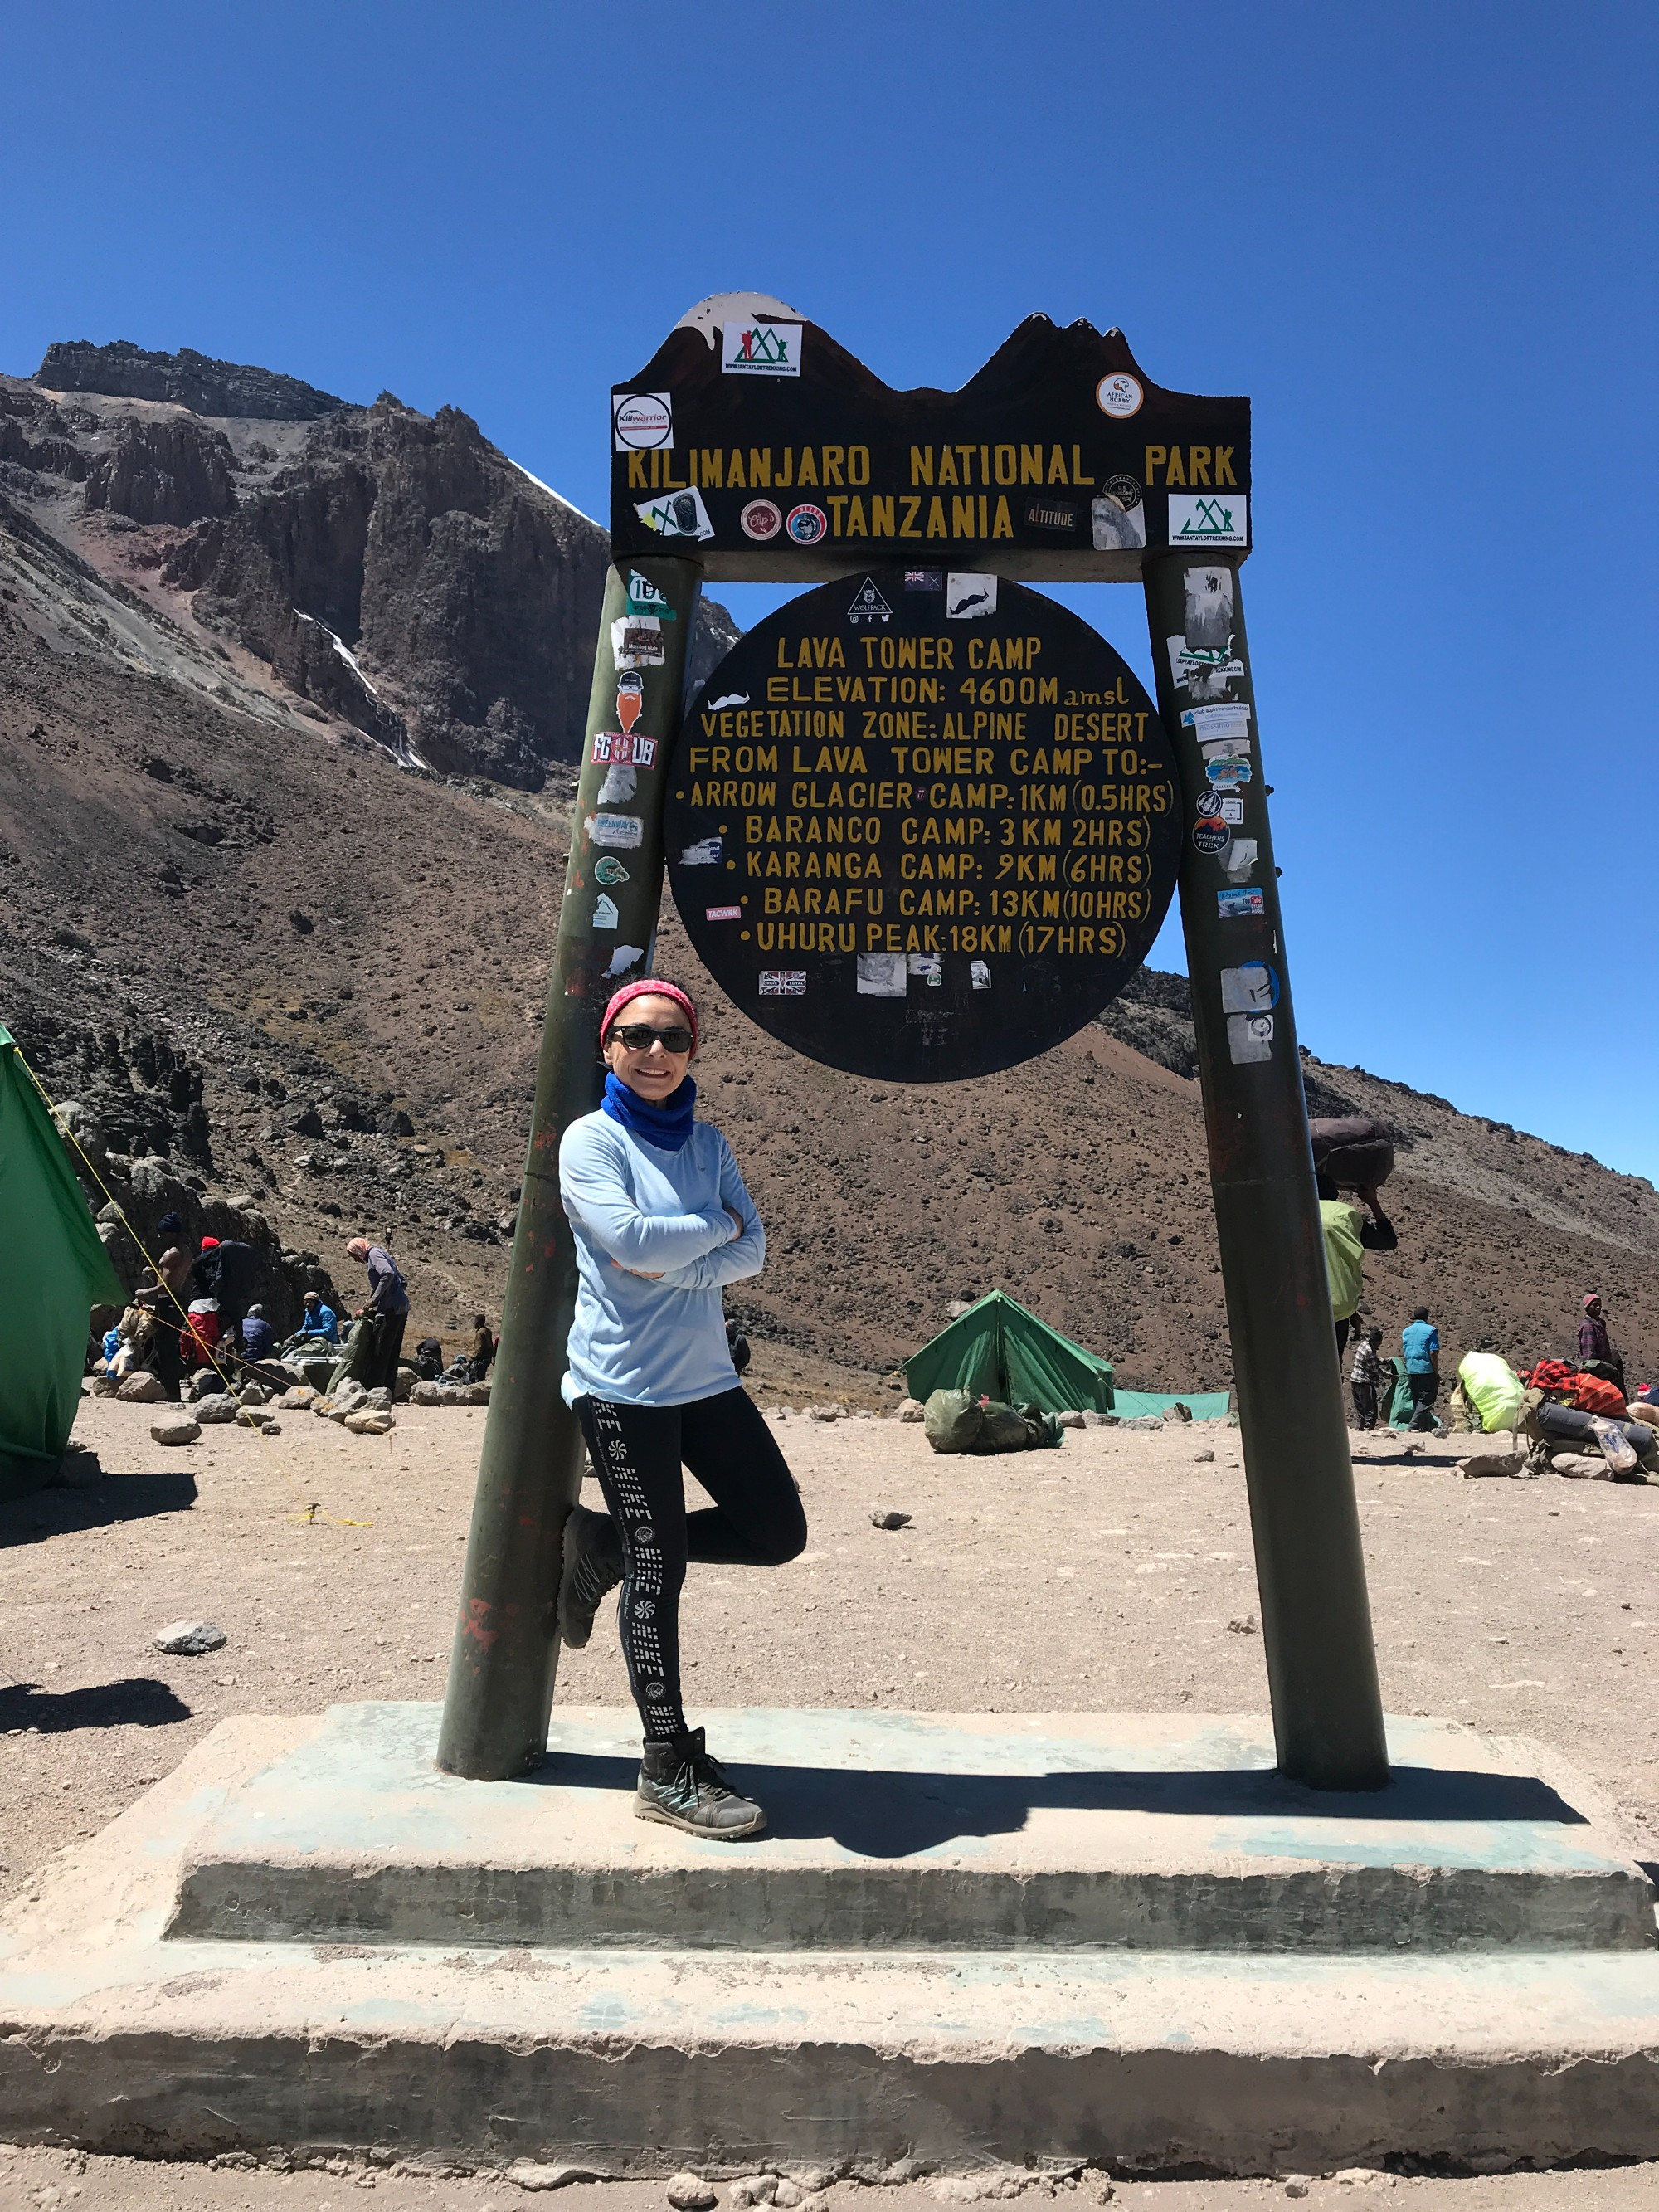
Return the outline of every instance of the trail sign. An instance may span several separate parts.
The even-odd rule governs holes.
[[[1175,760],[1156,707],[1123,659],[1079,617],[1036,592],[989,574],[915,568],[871,571],[799,596],[750,631],[714,670],[685,720],[668,768],[664,834],[674,896],[696,951],[729,997],[760,1025],[810,1057],[861,1075],[908,1081],[962,1079],[1024,1061],[1072,1034],[1100,1010],[1144,961],[1175,890],[1180,831]]]
[[[1251,547],[1249,401],[1170,392],[1140,368],[1121,331],[1030,317],[960,392],[892,390],[815,324],[776,300],[744,293],[702,301],[611,398],[612,543],[522,1191],[438,1753],[448,1771],[490,1778],[529,1771],[545,1750],[559,1648],[554,1605],[566,1518],[580,1490],[581,1436],[557,1383],[575,1300],[576,1261],[556,1172],[562,1131],[599,1103],[597,1009],[613,986],[651,972],[665,854],[694,943],[738,1006],[799,1051],[855,1073],[917,1081],[973,1075],[1021,1060],[1082,1024],[1145,957],[1178,866],[1194,1020],[1261,1593],[1262,1638],[1282,1771],[1322,1790],[1380,1787],[1389,1765],[1283,935],[1238,570]],[[702,579],[823,584],[742,640],[684,715],[686,649]],[[1014,580],[1139,580],[1146,592],[1158,710],[1103,639]]]
[[[613,390],[611,535],[615,557],[684,551],[713,580],[822,579],[893,562],[915,562],[1026,579],[1136,580],[1149,551],[1249,547],[1249,401],[1181,393],[1160,386],[1139,366],[1121,331],[1030,316],[960,392],[893,390],[812,321],[746,295],[708,302],[683,320],[637,376]]]

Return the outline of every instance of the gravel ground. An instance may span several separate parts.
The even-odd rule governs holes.
[[[230,1712],[305,1713],[341,1698],[441,1697],[483,1413],[404,1407],[388,1437],[361,1439],[307,1415],[289,1415],[276,1440],[219,1427],[182,1451],[151,1443],[149,1408],[86,1400],[75,1432],[106,1479],[0,1507],[0,1896],[29,1893],[53,1852],[102,1826]],[[762,1703],[1009,1711],[1077,1709],[1261,1711],[1267,1703],[1237,1431],[1219,1424],[1144,1431],[1073,1431],[1059,1452],[994,1460],[935,1460],[918,1427],[854,1417],[828,1425],[793,1413],[778,1429],[806,1501],[811,1534],[802,1559],[773,1573],[693,1570],[684,1622],[689,1706]],[[1356,1439],[1356,1469],[1387,1707],[1544,1738],[1603,1785],[1648,1856],[1659,1857],[1659,1803],[1648,1673],[1659,1643],[1658,1498],[1643,1486],[1462,1480],[1455,1443]],[[161,2167],[31,2152],[0,2158],[0,2204],[76,2204],[323,2207],[367,2179]],[[1589,2175],[1398,2182],[1399,2201],[1448,2208],[1632,2207],[1659,2202],[1659,2168]],[[560,1692],[577,1702],[624,1702],[626,1680],[608,1618],[586,1651],[565,1656]],[[1198,2211],[1282,2197],[1280,2184],[1123,2185],[1121,2202]],[[391,2204],[519,2203],[516,2187],[382,2176]],[[153,1648],[155,1629],[180,1615],[216,1620],[229,1641],[205,1657],[165,1657]],[[607,2212],[662,2203],[656,2190],[617,2183],[602,2191]],[[1386,2180],[1315,2185],[1310,2204],[1395,2188]],[[891,1534],[871,1527],[873,1506],[909,1512],[912,1525]]]

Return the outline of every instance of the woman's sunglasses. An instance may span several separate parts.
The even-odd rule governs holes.
[[[630,1051],[648,1053],[654,1042],[660,1042],[665,1053],[678,1054],[690,1052],[694,1041],[691,1031],[683,1025],[658,1030],[645,1024],[616,1025],[610,1033],[612,1040],[618,1040]]]

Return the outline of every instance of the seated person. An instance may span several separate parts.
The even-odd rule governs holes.
[[[273,1347],[274,1334],[264,1316],[262,1305],[254,1304],[249,1307],[242,1323],[242,1337],[246,1357],[252,1360],[258,1360],[269,1355]]]
[[[303,1314],[298,1328],[283,1349],[299,1348],[309,1342],[319,1342],[337,1347],[340,1340],[337,1317],[333,1310],[325,1304],[314,1290],[305,1292]]]
[[[473,1382],[482,1382],[486,1378],[495,1353],[497,1340],[489,1328],[486,1316],[480,1313],[475,1315],[473,1334],[468,1347],[466,1357]]]

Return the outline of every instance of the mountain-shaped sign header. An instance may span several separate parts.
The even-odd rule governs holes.
[[[611,536],[617,558],[678,550],[697,559],[710,580],[817,580],[903,562],[1033,580],[1137,580],[1145,554],[1195,544],[1249,551],[1249,401],[1181,393],[1157,386],[1138,364],[1121,331],[1030,316],[961,391],[894,391],[813,322],[749,295],[693,309],[636,376],[614,388]]]

